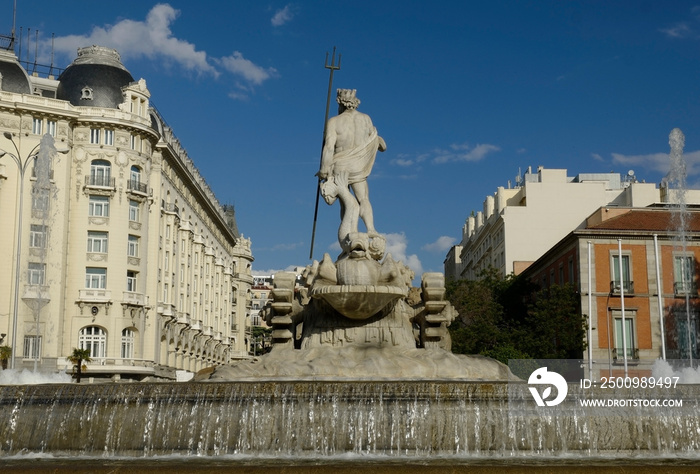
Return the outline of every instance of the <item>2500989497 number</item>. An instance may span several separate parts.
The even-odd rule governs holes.
[[[679,380],[679,377],[601,377],[600,388],[667,388],[665,389],[675,388]]]

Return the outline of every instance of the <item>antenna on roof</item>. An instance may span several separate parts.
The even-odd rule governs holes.
[[[28,27],[27,32],[27,44],[26,63],[28,66],[29,62],[29,57],[30,51],[29,53],[30,45],[30,36],[31,28]]]
[[[16,16],[17,2],[18,1],[14,0],[13,5],[13,20],[11,34],[11,45],[12,49],[14,49],[14,45],[16,28]]]
[[[39,31],[37,30],[36,29],[35,36],[35,54],[33,68],[32,73],[35,73],[37,64],[38,48],[38,35]]]
[[[49,76],[53,75],[54,59],[54,45],[55,33],[52,33],[51,52],[51,59],[49,72]]]

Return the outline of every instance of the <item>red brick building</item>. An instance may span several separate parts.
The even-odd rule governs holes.
[[[594,359],[599,370],[618,370],[625,360],[632,370],[646,370],[657,358],[697,360],[699,355],[697,346],[698,332],[697,317],[700,300],[697,292],[698,262],[700,258],[700,210],[692,208],[683,213],[685,225],[681,226],[678,212],[670,208],[630,208],[602,207],[587,219],[586,226],[570,233],[530,266],[523,274],[544,287],[556,284],[572,283],[581,295],[581,314],[590,316],[590,348],[583,356]]]

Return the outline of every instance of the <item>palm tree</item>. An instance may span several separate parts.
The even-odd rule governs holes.
[[[0,346],[0,366],[1,364],[3,370],[7,369],[8,361],[12,356],[12,349],[10,346],[4,345],[6,346]]]
[[[77,383],[80,383],[82,371],[83,369],[87,370],[87,366],[83,366],[83,362],[87,363],[91,361],[90,352],[88,349],[84,349],[74,348],[72,354],[66,359],[73,364],[75,370],[77,366],[76,375]]]

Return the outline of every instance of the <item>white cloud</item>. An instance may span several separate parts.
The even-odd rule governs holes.
[[[252,268],[250,273],[254,276],[259,276],[274,275],[280,272],[295,272],[300,266],[291,265],[283,269],[266,269],[260,270]]]
[[[445,252],[453,246],[457,239],[449,236],[441,236],[434,242],[423,246],[422,249],[431,252]]]
[[[300,247],[304,245],[304,243],[302,242],[297,242],[295,243],[282,243],[274,245],[271,249],[273,251],[279,251],[277,250],[286,251],[293,250]]]
[[[292,4],[288,4],[283,9],[277,10],[271,20],[271,24],[275,27],[281,26],[293,19],[295,13],[294,8]]]
[[[93,45],[98,45],[116,49],[123,59],[133,58],[137,59],[146,58],[167,64],[174,63],[189,71],[219,77],[222,69],[241,80],[233,82],[235,90],[229,92],[229,97],[236,100],[246,100],[253,91],[255,86],[260,86],[264,81],[277,76],[277,70],[271,67],[265,68],[244,57],[240,51],[234,51],[231,55],[221,58],[210,58],[205,51],[197,50],[195,45],[185,40],[174,37],[170,27],[178,17],[180,12],[167,3],[155,5],[148,13],[145,21],[126,19],[104,27],[94,27],[88,35],[71,35],[54,38],[54,50],[58,53],[64,53],[73,59],[78,48]],[[49,41],[45,41],[42,48],[47,51],[51,48]]]
[[[409,267],[416,275],[418,278],[423,272],[422,265],[418,256],[414,254],[410,255],[406,255],[407,243],[407,239],[404,233],[391,233],[383,235],[386,239],[386,253],[391,255],[394,260],[401,261]]]
[[[596,153],[591,153],[591,156],[594,160],[599,161],[604,161],[603,157],[600,154]]]
[[[392,159],[391,163],[399,166],[405,167],[412,166],[415,162],[414,160],[399,158],[397,158],[393,160]]]
[[[475,162],[481,160],[491,153],[500,151],[500,147],[489,144],[479,144],[473,147],[467,144],[454,144],[447,150],[438,149],[435,153],[436,155],[433,159],[433,163],[462,162]]]
[[[668,153],[657,153],[641,155],[625,155],[617,153],[612,153],[613,163],[619,165],[627,167],[640,167],[657,171],[663,173],[668,173],[670,166],[670,157]],[[700,175],[700,150],[683,154],[686,164],[687,176]]]
[[[93,45],[105,46],[118,50],[122,58],[136,58],[145,57],[151,59],[158,58],[173,61],[188,70],[215,75],[219,75],[217,70],[209,63],[206,52],[196,50],[195,45],[185,40],[179,39],[173,36],[170,26],[179,15],[179,11],[167,4],[158,4],[149,11],[145,21],[138,21],[126,19],[105,27],[94,27],[89,35],[72,35],[54,38],[54,47],[56,52],[62,52],[70,56],[74,56],[78,48]]]
[[[221,58],[220,61],[223,67],[230,72],[243,78],[252,84],[259,85],[266,80],[275,75],[278,72],[273,68],[263,68],[255,64],[251,61],[243,57],[242,53],[238,51],[234,51],[232,55]]]
[[[669,28],[659,30],[664,33],[668,36],[674,38],[685,38],[694,36],[694,33],[690,26],[686,23],[679,23]]]

